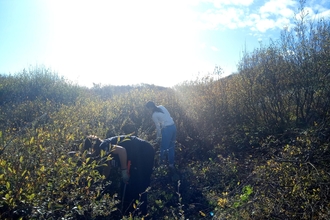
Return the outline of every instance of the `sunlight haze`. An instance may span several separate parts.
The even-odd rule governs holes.
[[[83,86],[91,86],[95,83],[105,85],[128,85],[144,83],[170,87],[186,80],[191,80],[208,73],[212,73],[215,66],[219,66],[224,70],[224,74],[228,75],[236,71],[236,65],[241,57],[243,49],[250,51],[262,44],[267,44],[270,38],[277,39],[281,30],[292,25],[293,18],[299,7],[298,1],[286,0],[255,1],[251,0],[214,0],[150,1],[146,0],[136,1],[102,1],[24,0],[18,1],[0,0],[0,74],[14,74],[23,70],[40,65],[49,68],[68,79]],[[322,1],[308,1],[306,5],[310,16],[330,17],[330,2]]]

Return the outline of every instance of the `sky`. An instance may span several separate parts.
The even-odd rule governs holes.
[[[13,74],[20,73],[24,69],[33,69],[37,67],[45,67],[74,83],[84,86],[90,87],[94,84],[105,85],[134,85],[142,83],[168,87],[172,87],[185,81],[194,80],[213,72],[215,66],[222,67],[224,77],[237,71],[237,65],[242,57],[242,51],[248,52],[279,38],[280,33],[283,28],[292,26],[294,17],[299,7],[299,1],[293,0],[122,0],[118,1],[112,0],[0,0],[0,74]],[[310,17],[316,18],[321,17],[330,18],[330,0],[307,0],[305,5]]]

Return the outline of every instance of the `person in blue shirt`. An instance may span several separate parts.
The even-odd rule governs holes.
[[[153,169],[155,152],[153,146],[146,141],[135,136],[130,136],[124,135],[111,137],[104,140],[92,135],[85,138],[84,149],[92,149],[93,153],[89,157],[94,157],[100,154],[101,150],[114,155],[121,169],[122,179],[121,190],[124,196],[123,201],[123,214],[126,214],[135,210],[133,205],[137,199],[140,203],[140,206],[135,204],[142,216],[147,214],[147,194],[146,190],[150,185],[151,176]],[[106,177],[111,179],[112,178],[107,176],[110,174],[111,165],[109,163],[103,173]]]

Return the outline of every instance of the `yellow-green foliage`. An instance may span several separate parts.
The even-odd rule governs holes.
[[[60,216],[73,217],[88,212],[88,215],[95,216],[100,214],[109,214],[111,209],[114,208],[116,202],[114,198],[100,194],[104,184],[102,180],[104,179],[96,170],[97,166],[102,166],[103,161],[98,162],[96,161],[91,162],[82,155],[81,157],[69,157],[67,153],[69,149],[69,143],[72,142],[72,136],[62,133],[59,127],[55,129],[51,126],[45,125],[46,126],[34,129],[28,129],[9,144],[0,158],[1,172],[0,177],[2,199],[1,203],[3,209],[2,218],[9,218],[15,216],[29,216],[35,218],[49,218],[52,216]],[[9,212],[16,209],[16,212]],[[102,197],[99,202],[98,197]]]

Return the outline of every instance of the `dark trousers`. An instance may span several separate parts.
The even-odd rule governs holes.
[[[140,146],[140,149],[137,162],[135,164],[131,164],[130,171],[130,178],[128,184],[126,184],[126,190],[123,182],[120,188],[123,194],[125,190],[123,210],[122,211],[125,216],[130,213],[134,213],[136,215],[140,214],[145,215],[147,214],[147,194],[146,190],[150,185],[150,180],[153,168],[154,161],[154,157],[155,153],[153,148],[147,141]],[[135,204],[137,200],[139,204]]]

